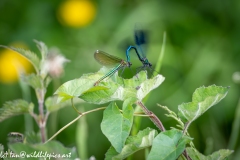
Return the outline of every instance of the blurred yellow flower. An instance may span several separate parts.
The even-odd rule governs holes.
[[[62,23],[65,25],[72,27],[80,27],[88,25],[94,18],[96,13],[96,9],[93,3],[89,0],[65,0],[60,6],[58,12],[58,17],[61,23]]]
[[[5,83],[12,83],[17,81],[19,76],[19,73],[24,72],[29,72],[32,68],[31,64],[30,63],[26,58],[22,56],[18,53],[8,49],[2,49],[0,52],[0,82]],[[25,45],[19,43],[17,44],[18,43],[10,45],[11,46],[15,46],[21,48],[26,48]]]

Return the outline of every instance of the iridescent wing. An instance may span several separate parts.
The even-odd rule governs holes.
[[[137,48],[140,54],[143,59],[146,58],[146,46],[148,42],[148,39],[146,30],[143,30],[140,24],[136,24],[135,27],[134,32],[135,42],[137,46]]]
[[[115,56],[114,56],[102,51],[98,50],[96,52],[95,50],[94,57],[96,60],[97,61],[102,65],[104,66],[111,67],[116,66],[116,65],[121,63],[122,61],[123,60],[119,58]]]

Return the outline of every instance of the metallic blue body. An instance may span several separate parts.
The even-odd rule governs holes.
[[[139,60],[142,62],[143,65],[144,66],[140,67],[144,69],[148,67],[151,68],[152,64],[150,63],[146,57],[145,52],[143,48],[143,45],[147,43],[146,37],[146,33],[143,30],[137,29],[136,28],[134,34],[136,46],[129,46],[126,51],[127,62],[130,62],[130,50],[133,49],[134,49],[136,54],[137,54]]]

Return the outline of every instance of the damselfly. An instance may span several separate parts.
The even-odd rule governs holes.
[[[133,49],[134,49],[137,55],[139,60],[142,62],[143,66],[140,67],[140,69],[145,69],[149,68],[152,69],[152,65],[148,60],[146,57],[145,50],[145,46],[147,43],[146,31],[141,29],[137,24],[135,27],[134,34],[136,46],[129,46],[127,50],[126,51],[127,62],[130,62],[130,50]]]
[[[107,73],[107,74],[102,77],[97,81],[94,84],[94,86],[98,85],[99,83],[107,77],[109,77],[111,76],[116,72],[121,69],[125,69],[126,67],[130,67],[132,65],[131,62],[127,61],[127,62],[122,59],[115,56],[109,54],[105,52],[98,50],[94,52],[94,58],[102,65],[103,65],[107,67],[115,67]]]

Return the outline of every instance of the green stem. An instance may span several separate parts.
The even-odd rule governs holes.
[[[20,77],[19,84],[20,86],[22,91],[22,95],[23,99],[24,99],[30,102],[31,100],[31,95],[29,87],[26,83],[23,82],[21,78]],[[33,126],[34,126],[32,117],[30,116],[32,115],[26,114],[24,115],[25,131],[26,132],[32,132],[33,130]]]
[[[82,117],[82,118],[78,120],[76,130],[76,144],[79,155],[79,158],[82,159],[88,159],[88,146],[87,148],[88,140],[88,127],[86,117]],[[81,112],[84,112],[83,107],[81,107]]]
[[[163,41],[161,51],[159,56],[158,59],[155,69],[155,72],[156,70],[159,74],[161,68],[164,55],[165,51],[166,39],[166,31],[164,31],[163,36]]]
[[[236,109],[235,116],[232,129],[229,143],[228,148],[231,149],[235,149],[237,141],[239,135],[240,125],[240,98],[238,104],[238,105]]]
[[[71,98],[71,103],[73,108],[77,113],[81,115],[82,113],[78,111],[76,107],[75,107],[73,102],[73,98]]]
[[[50,138],[44,143],[46,143],[50,141],[54,138],[65,129],[71,125],[83,116],[88,114],[92,112],[94,112],[100,110],[106,109],[106,107],[102,107],[100,108],[95,109],[85,112],[81,113],[78,117],[73,120],[63,127]]]

